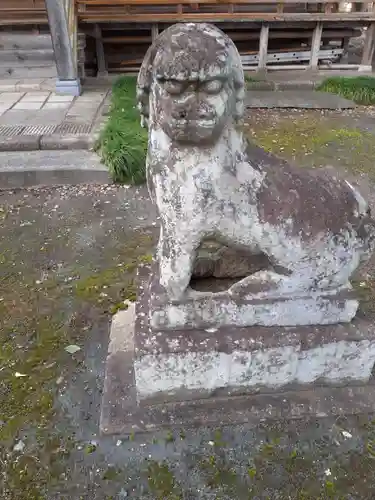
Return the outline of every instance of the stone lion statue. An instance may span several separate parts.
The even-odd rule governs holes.
[[[178,301],[191,292],[189,285],[197,251],[202,242],[210,238],[246,253],[250,256],[262,254],[268,257],[270,268],[245,277],[230,287],[228,293],[232,298],[265,297],[279,298],[308,295],[334,295],[351,289],[350,278],[360,263],[369,258],[374,246],[375,227],[367,203],[350,183],[327,175],[319,170],[301,169],[277,158],[245,140],[237,123],[244,110],[245,81],[239,54],[233,42],[217,27],[207,24],[189,24],[176,24],[162,32],[148,51],[138,77],[137,96],[143,124],[149,128],[147,164],[147,177],[149,192],[160,214],[161,228],[157,256],[159,264],[160,282],[170,301]]]

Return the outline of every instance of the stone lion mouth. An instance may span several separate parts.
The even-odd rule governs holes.
[[[199,119],[179,119],[174,121],[174,125],[179,126],[184,126],[184,127],[188,125],[190,126],[197,127],[201,126],[208,127],[212,126],[216,123],[214,119],[205,118],[201,118]]]

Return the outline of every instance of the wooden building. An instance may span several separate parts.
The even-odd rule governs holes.
[[[137,70],[149,45],[158,33],[175,22],[202,21],[215,23],[230,35],[238,46],[245,68],[260,70],[287,68],[349,68],[370,69],[374,51],[375,19],[375,3],[365,3],[355,0],[350,3],[338,3],[316,0],[301,2],[290,0],[183,0],[176,2],[169,0],[0,0],[0,28],[5,29],[49,27],[52,37],[60,81],[78,80],[78,66],[83,76],[85,70],[90,75]],[[353,66],[341,60],[349,39],[360,34],[364,27],[366,31],[364,48],[361,60]]]

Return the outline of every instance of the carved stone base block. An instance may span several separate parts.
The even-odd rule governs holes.
[[[229,290],[216,292],[191,290],[179,301],[169,301],[160,285],[157,266],[154,264],[151,269],[142,270],[146,282],[145,287],[150,290],[146,299],[149,304],[150,328],[155,331],[161,330],[188,329],[192,328],[205,329],[220,327],[273,326],[324,325],[342,323],[350,323],[356,314],[359,303],[353,291],[346,290],[326,292],[278,294],[277,290],[269,290],[258,296],[245,290],[240,294],[231,294]],[[216,280],[217,284],[224,280]],[[260,284],[252,288],[259,288]]]
[[[281,325],[285,326],[348,323],[354,318],[358,308],[358,301],[347,293],[328,296],[300,296],[300,297],[240,300],[231,298],[227,292],[221,292],[218,296],[202,293],[200,297],[187,298],[179,303],[168,303],[154,304],[151,314],[150,325],[153,330],[163,329],[212,328],[218,325],[230,327],[237,326],[252,326],[256,325],[269,326]]]
[[[171,426],[222,425],[257,421],[263,418],[296,418],[306,415],[323,416],[375,411],[375,388],[370,381],[375,359],[375,325],[357,318],[352,324],[330,326],[225,328],[215,329],[166,330],[157,332],[150,330],[147,309],[149,288],[143,285],[137,305],[119,313],[113,319],[102,406],[101,431],[108,434],[148,431]]]

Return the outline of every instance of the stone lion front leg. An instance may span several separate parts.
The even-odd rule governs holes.
[[[160,279],[160,283],[166,291],[167,295],[170,300],[179,300],[184,294],[189,285],[197,252],[200,242],[200,235],[192,232],[190,227],[185,227],[183,223],[179,223],[172,225],[162,225],[161,227],[158,248],[158,255]]]

